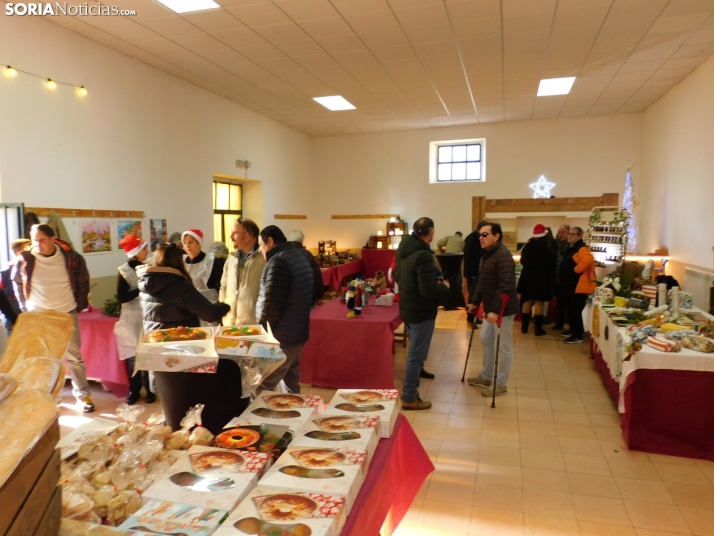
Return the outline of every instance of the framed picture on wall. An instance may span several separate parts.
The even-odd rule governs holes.
[[[82,252],[86,254],[97,253],[111,252],[111,243],[110,220],[88,220],[81,223]]]
[[[155,251],[157,246],[166,243],[168,240],[167,224],[166,219],[150,219],[150,251]]]
[[[125,237],[129,235],[133,235],[142,238],[142,220],[117,220],[117,242],[121,241]],[[117,247],[121,250],[121,245]]]

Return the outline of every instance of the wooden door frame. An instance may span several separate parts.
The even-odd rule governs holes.
[[[510,213],[569,212],[592,211],[593,207],[604,206],[619,206],[619,193],[605,193],[601,196],[594,197],[548,198],[540,198],[536,199],[528,198],[488,199],[484,196],[472,196],[472,230],[476,230],[478,223],[486,219],[486,213]]]

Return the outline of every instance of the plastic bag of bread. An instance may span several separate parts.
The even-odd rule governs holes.
[[[12,394],[16,388],[18,383],[16,379],[11,375],[7,373],[0,373],[0,403]]]
[[[11,374],[15,377],[18,382],[18,389],[23,390],[38,389],[53,394],[59,378],[64,377],[66,370],[64,365],[59,359],[44,357],[34,357],[25,359],[16,363],[11,370]]]
[[[81,493],[66,492],[62,494],[62,517],[69,519],[77,519],[83,521],[87,520],[82,518],[93,511],[94,503],[88,496]]]
[[[190,445],[199,445],[206,446],[211,444],[215,436],[208,430],[202,426],[202,420],[201,415],[204,408],[204,404],[198,404],[188,412],[193,412],[193,417],[196,427],[191,432],[189,439]]]
[[[681,339],[681,343],[683,347],[693,350],[706,353],[710,353],[714,352],[714,341],[704,337],[698,336],[686,336]]]
[[[0,488],[4,484],[27,453],[31,449],[58,417],[58,409],[51,394],[37,390],[15,392],[3,401],[0,405],[0,444],[2,451],[0,458]]]
[[[142,500],[138,492],[126,490],[127,491],[121,491],[108,503],[107,507],[108,511],[106,516],[107,522],[110,526],[118,526],[134,513],[142,507]]]
[[[127,423],[134,424],[137,420],[138,416],[142,414],[145,410],[144,406],[138,405],[130,405],[123,403],[118,405],[115,411],[116,416],[122,419]]]
[[[0,372],[9,372],[17,362],[27,358],[42,356],[61,359],[66,352],[74,329],[74,319],[72,315],[51,311],[27,312],[19,315],[17,321],[14,326],[4,353],[0,359]]]
[[[89,524],[75,519],[70,520],[62,518],[57,536],[117,536],[117,532],[109,527],[98,525]]]

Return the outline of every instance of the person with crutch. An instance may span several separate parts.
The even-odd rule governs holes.
[[[500,224],[491,222],[482,222],[479,228],[479,239],[483,252],[479,272],[479,281],[468,309],[475,310],[482,303],[484,311],[484,320],[480,336],[483,349],[483,367],[481,375],[467,380],[470,385],[483,388],[483,396],[488,397],[505,395],[513,357],[513,320],[518,311],[518,301],[515,278],[515,263],[511,253],[502,242],[502,230]],[[498,329],[499,313],[501,313],[499,366],[495,389],[492,385],[496,355],[495,343]],[[502,295],[507,295],[509,299],[502,311],[503,302]]]

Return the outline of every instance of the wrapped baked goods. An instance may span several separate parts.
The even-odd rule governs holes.
[[[192,413],[192,419],[195,423],[195,427],[191,432],[189,439],[190,445],[197,445],[206,446],[211,444],[215,436],[208,430],[202,426],[201,414],[204,407],[204,404],[199,404],[189,410],[187,414]]]
[[[117,531],[105,526],[90,524],[74,519],[70,520],[62,518],[57,536],[117,536]]]
[[[703,325],[698,328],[699,335],[712,339],[714,339],[714,323],[710,323],[712,324]]]
[[[664,334],[665,338],[675,341],[681,341],[682,338],[686,336],[696,336],[699,334],[695,331],[687,329],[675,331],[669,331]]]
[[[52,311],[27,312],[20,315],[14,326],[4,353],[0,359],[0,372],[9,372],[18,360],[34,357],[49,357],[61,359],[66,352],[74,329],[74,318],[69,314]]]
[[[710,353],[714,352],[714,342],[710,339],[704,337],[698,336],[684,336],[681,340],[682,346],[688,349],[706,353]]]
[[[27,453],[49,428],[58,416],[58,409],[51,394],[37,390],[14,392],[0,404],[0,443],[2,450],[0,457],[0,488],[19,464]]]
[[[91,522],[98,522],[92,516],[94,506],[94,502],[88,497],[81,493],[66,493],[68,492],[62,494],[62,517],[69,519],[76,519],[80,521]]]
[[[66,369],[63,363],[59,359],[44,357],[32,357],[16,362],[10,373],[15,377],[18,382],[18,390],[25,390],[38,389],[54,395],[55,388],[60,378],[64,378],[66,374]]]
[[[16,388],[18,383],[16,379],[11,375],[7,373],[0,372],[0,403],[12,394]]]

